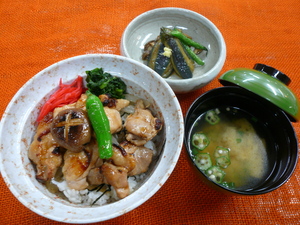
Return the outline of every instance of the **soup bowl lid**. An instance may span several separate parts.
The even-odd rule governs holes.
[[[233,69],[228,71],[221,75],[219,79],[220,83],[225,86],[236,85],[246,89],[258,95],[271,102],[275,105],[283,110],[289,117],[292,122],[296,122],[300,120],[300,109],[299,111],[300,104],[299,100],[295,94],[288,86],[291,81],[289,77],[275,68],[262,64],[255,64],[254,69],[240,68]]]

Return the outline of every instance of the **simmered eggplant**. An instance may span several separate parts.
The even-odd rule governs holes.
[[[160,34],[162,42],[164,45],[172,50],[171,61],[174,69],[176,73],[177,74],[181,77],[185,79],[190,78],[192,78],[194,69],[194,62],[190,57],[182,44],[179,39],[168,34],[168,32],[167,28],[161,28],[161,34]]]
[[[161,27],[160,35],[158,36],[156,40],[152,40],[145,44],[143,52],[142,59],[147,61],[147,65],[158,73],[165,78],[169,77],[173,72],[179,76],[184,79],[192,78],[195,67],[195,63],[201,66],[205,65],[205,62],[197,55],[204,51],[208,51],[207,47],[193,40],[190,36],[185,33],[183,33],[181,29],[176,28],[172,29],[165,27]]]
[[[173,67],[171,61],[170,56],[165,56],[164,53],[165,50],[164,49],[165,47],[161,40],[162,39],[158,39],[152,49],[147,61],[147,65],[152,69],[162,76],[162,77],[166,78],[170,76],[173,70]]]
[[[86,112],[80,109],[76,108],[69,109],[61,110],[53,120],[51,128],[51,133],[55,141],[61,146],[71,151],[75,152],[79,152],[83,149],[83,145],[90,142],[91,136],[91,128],[89,120]]]
[[[152,50],[157,40],[152,40],[148,42],[144,45],[144,47],[142,57],[142,59],[147,61]]]

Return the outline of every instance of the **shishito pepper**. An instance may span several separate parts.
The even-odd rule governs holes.
[[[100,100],[97,96],[93,94],[89,91],[86,92],[87,96],[86,105],[88,115],[93,128],[96,135],[99,151],[99,157],[103,159],[111,158],[113,154],[112,145],[112,137],[110,132],[110,128],[109,121],[105,113],[102,102]]]
[[[189,46],[192,46],[196,48],[197,49],[201,49],[207,51],[208,49],[204,46],[188,37],[183,33],[179,30],[178,29],[174,29],[169,33],[173,36],[177,38],[183,42],[185,44]]]
[[[194,61],[199,65],[203,65],[205,64],[202,60],[202,59],[198,57],[196,53],[187,45],[183,44],[184,47],[187,52]]]

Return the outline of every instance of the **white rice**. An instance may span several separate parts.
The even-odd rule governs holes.
[[[68,200],[72,203],[84,205],[93,205],[91,204],[98,205],[102,205],[119,200],[119,199],[116,194],[115,190],[111,185],[111,191],[107,191],[102,197],[94,203],[96,199],[103,194],[103,189],[100,191],[89,191],[88,189],[82,190],[79,191],[74,189],[70,189],[67,185],[66,181],[58,182],[53,179],[50,181],[57,186],[59,190],[63,193]],[[147,174],[143,174],[133,177],[128,177],[128,181],[130,189],[130,193],[133,193],[139,186],[138,184],[143,180],[146,175]]]

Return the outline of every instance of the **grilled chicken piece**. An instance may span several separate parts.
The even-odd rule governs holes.
[[[98,153],[98,147],[97,143],[93,138],[90,143],[86,145],[84,150],[80,152],[73,152],[69,150],[68,149],[64,155],[64,164],[62,170],[65,179],[69,188],[77,190],[82,190],[88,187],[87,177],[91,169],[94,168],[95,164],[99,158]]]
[[[152,112],[151,114],[150,110],[146,109],[142,100],[137,100],[134,113],[128,116],[125,122],[125,127],[128,132],[127,136],[126,134],[126,139],[134,144],[138,146],[142,146],[143,145],[157,135],[157,134],[162,128],[162,121],[157,118],[153,117]]]
[[[108,159],[104,164],[90,170],[88,176],[88,180],[91,185],[99,185],[103,183],[106,183],[114,187],[116,193],[119,198],[124,198],[130,194],[130,191],[127,179],[128,176],[132,176],[137,175],[143,173],[147,171],[152,159],[153,151],[143,146],[136,146],[129,142],[125,141],[118,146],[114,145],[113,148],[114,153],[112,158]]]
[[[88,177],[87,175],[87,180],[90,185],[99,185],[104,183],[105,182],[104,177],[104,176],[101,172],[101,167],[97,167],[92,169],[89,171]]]
[[[59,146],[55,141],[50,133],[50,129],[52,121],[52,113],[50,113],[39,123],[34,139],[29,149],[28,156],[31,161],[36,165],[36,179],[41,182],[45,182],[53,178],[57,170],[62,162],[62,155],[61,150]]]
[[[126,152],[121,146],[113,145],[113,153],[114,151],[112,158],[108,159],[106,162],[114,165],[118,167],[122,167],[129,171],[133,170],[135,166],[135,159],[133,155],[133,152]],[[95,168],[91,169],[91,170],[88,175],[88,180],[90,185],[99,185],[103,183],[107,182],[104,175],[101,171],[102,171],[101,167],[103,163],[95,166]],[[119,179],[119,175],[116,174],[116,178],[114,179]],[[110,175],[110,179],[113,179],[113,175]]]
[[[99,97],[104,106],[104,109],[107,116],[109,120],[110,126],[110,130],[111,134],[113,134],[119,132],[123,127],[121,116],[119,111],[125,107],[127,107],[128,106],[130,102],[128,100],[124,99],[117,99],[111,98],[107,95],[100,95]]]
[[[117,99],[111,98],[107,95],[103,94],[105,95],[100,95],[99,97],[104,106],[106,106],[112,109],[117,109],[115,110],[119,111],[124,108],[128,106],[130,103],[130,101],[125,99]]]
[[[79,108],[85,111],[86,111],[86,102],[87,96],[86,94],[82,94],[78,101],[76,102],[75,107],[75,108]]]
[[[119,145],[127,152],[129,152],[133,153],[133,154],[135,165],[133,169],[129,171],[128,175],[131,176],[137,175],[143,173],[147,171],[152,160],[153,156],[153,151],[150,149],[143,146],[137,146],[125,141]]]
[[[136,165],[134,169],[130,171],[128,175],[131,176],[137,175],[143,173],[145,173],[148,169],[153,157],[153,151],[145,147],[141,146],[140,145],[136,151],[135,151],[134,155],[136,163]]]
[[[136,161],[134,155],[134,153],[135,149],[127,149],[125,150],[122,145],[121,143],[119,146],[115,145],[113,147],[113,155],[111,159],[112,163],[117,166],[121,166],[127,169],[127,171],[130,171],[134,169],[136,165]]]
[[[122,121],[120,113],[116,109],[112,109],[108,107],[104,107],[104,110],[107,117],[109,121],[110,127],[110,133],[113,134],[120,131],[121,130],[123,126],[122,125]]]
[[[104,177],[102,173],[101,172],[101,168],[100,168],[103,164],[103,160],[100,158],[98,158],[94,166],[89,172],[87,178],[88,183],[91,185],[99,185],[104,183]]]
[[[130,190],[127,178],[128,172],[126,168],[124,167],[119,167],[114,165],[110,163],[105,162],[101,167],[101,173],[104,175],[106,183],[107,183],[114,187],[115,190],[118,197],[120,198],[124,198],[130,194]]]
[[[71,109],[76,107],[76,103],[71,103],[73,104],[63,105],[65,106],[55,108],[53,112],[53,118],[55,118],[59,112],[60,112],[67,109]]]

